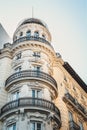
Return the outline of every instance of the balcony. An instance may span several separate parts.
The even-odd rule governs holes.
[[[74,99],[76,98],[73,98],[71,94],[67,93],[66,93],[63,99],[66,103],[70,104],[73,108],[74,109],[81,114],[84,118],[85,119],[87,120],[87,113],[85,108],[80,104],[79,104],[77,100]]]
[[[28,37],[24,36],[26,37],[22,37],[18,39],[13,42],[13,46],[16,44],[26,41],[38,41],[50,46],[53,50],[53,48],[52,45],[46,40],[44,38],[32,36]]]
[[[55,80],[55,79],[48,74],[40,71],[26,70],[24,71],[22,71],[15,73],[9,77],[8,78],[5,83],[6,89],[11,85],[16,82],[24,80],[30,80],[28,79],[33,80],[35,79],[36,80],[40,80],[49,84],[55,89],[57,89],[57,84]]]
[[[60,112],[58,108],[51,102],[50,101],[38,98],[20,98],[17,100],[15,100],[8,103],[1,108],[0,119],[2,119],[7,116],[12,115],[12,113],[14,114],[16,112],[20,110],[20,108],[24,108],[25,111],[29,111],[33,112],[36,111],[40,111],[42,113],[44,112],[46,114],[52,113],[54,114],[54,118],[57,123],[58,123],[59,127],[61,126],[61,121]]]
[[[74,122],[75,121],[70,121],[69,124],[69,130],[80,130],[80,129],[79,125]]]
[[[68,100],[71,102],[69,103],[74,103],[72,104],[76,105],[75,99],[73,98],[71,94],[67,93],[65,95],[65,100],[69,101]]]

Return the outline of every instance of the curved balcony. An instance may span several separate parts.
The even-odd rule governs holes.
[[[22,37],[14,41],[12,45],[14,46],[15,45],[22,42],[27,41],[36,41],[41,42],[47,45],[48,45],[53,49],[52,45],[46,40],[44,38],[32,36],[26,37],[28,36],[23,36],[25,37]]]
[[[16,82],[19,81],[26,80],[30,80],[28,79],[33,80],[35,79],[36,80],[42,80],[40,81],[45,82],[49,84],[55,89],[57,89],[57,84],[54,78],[52,77],[48,74],[40,71],[26,70],[25,71],[21,71],[13,74],[9,77],[8,78],[5,83],[6,89],[11,85]]]
[[[18,110],[19,112],[22,107],[26,113],[26,111],[29,111],[31,112],[38,111],[41,113],[45,112],[43,113],[50,115],[48,114],[53,113],[53,119],[54,119],[60,128],[61,124],[61,121],[60,112],[58,108],[51,102],[50,101],[38,98],[20,98],[17,100],[15,100],[8,103],[1,108],[0,118],[1,120],[5,117],[13,114],[17,112]]]

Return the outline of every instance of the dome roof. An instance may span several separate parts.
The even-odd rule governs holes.
[[[47,28],[47,26],[43,21],[36,18],[28,18],[26,19],[25,19],[22,21],[21,22],[18,26],[20,26],[26,24],[32,23],[39,24]]]

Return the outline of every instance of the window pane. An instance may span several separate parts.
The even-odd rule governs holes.
[[[26,32],[26,36],[30,37],[31,35],[31,31],[30,30]]]
[[[69,121],[72,121],[73,120],[73,116],[71,112],[69,112]]]
[[[16,124],[13,124],[9,126],[8,125],[7,130],[16,130]]]
[[[80,122],[79,121],[80,130],[85,130],[83,128],[83,124]]]
[[[35,98],[35,90],[32,90],[32,97]]]
[[[41,123],[37,123],[37,130],[41,130]]]
[[[30,130],[35,130],[35,123],[33,121],[30,125]]]
[[[37,37],[39,37],[39,32],[34,32],[34,36]]]

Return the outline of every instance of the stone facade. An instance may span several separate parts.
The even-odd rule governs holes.
[[[87,130],[87,103],[86,98],[87,100],[87,94],[86,85],[81,79],[74,71],[68,63],[64,62],[59,53],[56,53],[51,44],[51,35],[46,24],[44,24],[40,19],[31,18],[23,21],[17,28],[13,36],[13,44],[8,43],[4,44],[3,49],[0,50],[0,109],[1,107],[0,116],[0,130],[22,130],[20,129],[29,130]]]

